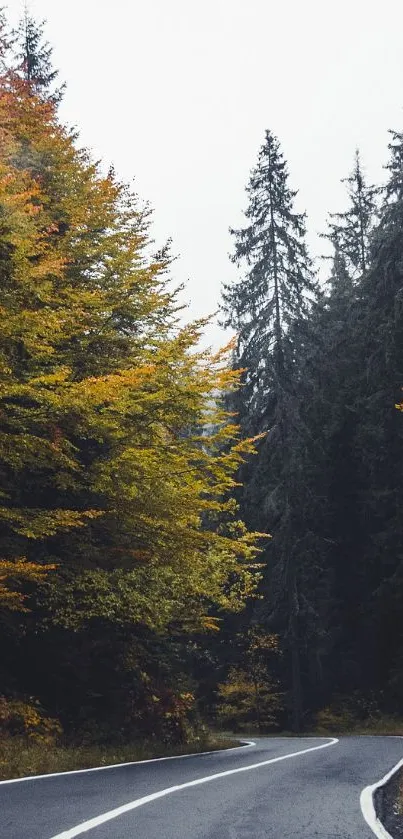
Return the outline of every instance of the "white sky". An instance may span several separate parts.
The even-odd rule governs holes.
[[[216,310],[222,283],[237,275],[227,256],[232,247],[228,227],[242,223],[241,211],[246,207],[244,189],[267,127],[278,136],[289,165],[292,186],[299,189],[298,208],[308,212],[309,242],[313,256],[324,251],[316,233],[323,229],[327,212],[343,209],[344,191],[339,182],[352,168],[355,147],[359,146],[369,179],[379,181],[387,155],[387,128],[403,129],[403,0],[266,0],[66,0],[30,0],[31,12],[38,18],[47,18],[47,37],[54,48],[54,63],[68,86],[61,112],[64,121],[79,126],[82,143],[92,148],[96,156],[114,165],[119,176],[135,182],[138,193],[155,207],[154,236],[160,244],[172,236],[174,253],[181,255],[173,269],[176,279],[188,281],[189,318]],[[14,23],[23,9],[23,0],[8,0],[9,19]],[[217,345],[224,337],[216,325],[208,331],[208,340]]]

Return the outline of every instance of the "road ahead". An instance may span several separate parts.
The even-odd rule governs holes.
[[[373,834],[365,822],[360,807],[360,793],[364,787],[377,781],[403,756],[403,742],[400,738],[377,737],[351,737],[332,744],[331,738],[258,738],[255,745],[224,752],[129,765],[108,769],[0,784],[0,839],[73,839],[76,835],[89,839],[315,839],[373,839]],[[107,820],[101,821],[102,814],[108,814]],[[293,753],[292,758],[277,759]],[[222,776],[208,780],[213,774]]]

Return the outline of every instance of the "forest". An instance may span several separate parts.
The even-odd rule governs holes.
[[[222,289],[221,322],[234,338],[218,353],[200,348],[207,320],[185,324],[170,246],[151,240],[152,211],[112,169],[106,172],[58,115],[63,92],[42,25],[26,13],[16,31],[0,13],[0,585],[0,773],[20,774],[23,753],[39,748],[118,748],[148,743],[153,753],[206,746],[210,731],[238,732],[399,730],[403,693],[403,416],[403,133],[391,130],[384,184],[368,184],[359,150],[345,179],[346,209],[323,220],[324,259],[314,261],[307,252],[305,216],[295,210],[295,193],[278,138],[267,129],[247,186],[244,227],[230,230],[239,279]],[[26,757],[25,774],[38,767]]]

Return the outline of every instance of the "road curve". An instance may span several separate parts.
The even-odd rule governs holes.
[[[345,737],[334,743],[330,738],[258,738],[255,745],[234,750],[174,759],[119,766],[101,770],[32,779],[13,783],[0,783],[0,836],[4,839],[73,839],[76,835],[89,839],[313,839],[373,839],[373,834],[364,819],[360,806],[360,795],[363,788],[377,781],[403,756],[403,740],[390,737]]]

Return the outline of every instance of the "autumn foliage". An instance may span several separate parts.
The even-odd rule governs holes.
[[[4,621],[15,643],[15,623],[9,621],[11,612],[27,613],[24,635],[28,638],[35,622],[35,637],[62,653],[69,632],[80,638],[87,655],[93,644],[105,650],[106,638],[116,633],[112,657],[122,654],[132,676],[130,697],[119,701],[127,716],[145,722],[144,705],[161,707],[167,721],[186,716],[195,698],[186,683],[172,692],[168,676],[150,675],[146,654],[140,653],[138,638],[186,633],[217,627],[217,610],[239,610],[256,585],[257,540],[238,519],[237,506],[231,496],[242,459],[253,452],[253,441],[240,439],[238,429],[222,405],[222,395],[238,386],[238,375],[228,370],[228,349],[214,355],[197,347],[204,322],[182,326],[178,295],[170,276],[171,258],[167,246],[155,254],[149,233],[150,211],[111,171],[106,175],[87,151],[78,147],[76,136],[59,123],[55,101],[17,71],[7,70],[0,80],[0,513],[1,537],[0,602]],[[144,686],[153,681],[154,688],[148,699]],[[24,689],[32,689],[24,675]]]

